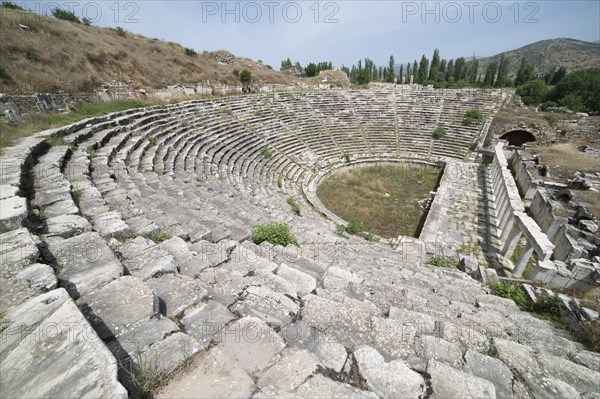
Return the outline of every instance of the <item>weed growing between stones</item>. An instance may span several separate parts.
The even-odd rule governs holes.
[[[130,364],[123,367],[129,378],[130,382],[141,398],[152,398],[155,391],[160,387],[165,385],[169,380],[169,374],[160,368],[158,360],[158,352],[151,357],[139,350],[136,350]]]
[[[287,202],[290,206],[292,210],[297,216],[301,216],[301,210],[300,206],[296,200],[292,197],[288,197]]]
[[[148,234],[147,238],[153,241],[157,244],[158,244],[171,238],[171,237],[168,233],[161,229],[152,232]]]
[[[443,128],[439,127],[437,127],[434,131],[432,135],[432,137],[436,140],[442,139],[442,138],[446,136],[446,132]]]
[[[526,304],[526,300],[525,295],[521,287],[520,283],[503,281],[490,286],[492,290],[495,295],[505,298],[513,300],[519,307],[524,307]]]
[[[272,157],[272,154],[270,150],[266,147],[262,149],[260,153],[265,159],[268,159]]]
[[[292,244],[299,247],[299,243],[297,239],[290,230],[290,226],[284,223],[279,224],[275,223],[265,224],[255,226],[252,230],[252,239],[254,243],[259,244],[266,241],[274,245],[279,245],[286,246]]]
[[[457,260],[451,257],[440,255],[429,255],[427,259],[427,264],[428,264],[439,267],[448,268],[457,268],[458,265]]]

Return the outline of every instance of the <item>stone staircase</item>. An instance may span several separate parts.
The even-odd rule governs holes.
[[[125,397],[146,394],[140,381],[153,377],[163,385],[154,392],[158,397],[252,397],[258,398],[347,397],[367,398],[430,397],[600,397],[600,358],[547,322],[521,311],[513,302],[490,294],[490,290],[460,271],[428,266],[422,253],[395,249],[384,243],[371,243],[357,237],[338,238],[334,224],[303,202],[301,218],[293,214],[286,202],[289,195],[301,200],[305,183],[320,172],[343,164],[342,152],[362,153],[366,159],[399,159],[407,142],[401,124],[413,117],[414,108],[400,106],[430,96],[432,104],[444,102],[435,120],[451,122],[462,110],[477,106],[492,113],[500,99],[493,91],[429,91],[386,90],[237,97],[197,101],[122,112],[40,133],[7,150],[1,155],[0,308],[0,397]],[[249,239],[253,225],[274,221],[288,223],[300,242],[300,247],[252,243]],[[430,139],[429,145],[410,152],[423,158],[453,157],[459,163],[471,142],[465,139],[460,152],[448,152],[431,144],[428,119],[415,129]],[[464,186],[463,207],[481,201],[473,186]],[[383,127],[377,128],[377,118],[386,118]]]

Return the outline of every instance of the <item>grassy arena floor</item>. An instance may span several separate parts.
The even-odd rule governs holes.
[[[418,201],[427,199],[430,191],[435,190],[441,170],[423,166],[407,166],[384,164],[343,169],[333,174],[320,184],[317,190],[317,196],[328,209],[346,221],[355,220],[361,221],[369,231],[386,238],[394,238],[400,235],[415,236],[418,232],[424,212]]]

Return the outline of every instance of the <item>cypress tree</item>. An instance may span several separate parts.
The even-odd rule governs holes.
[[[438,75],[440,68],[440,61],[439,50],[435,48],[433,55],[431,63],[431,66],[429,70],[428,80],[431,81],[438,81]]]
[[[425,84],[427,80],[428,73],[429,61],[423,54],[419,65],[418,75],[418,79],[417,83],[421,84]]]

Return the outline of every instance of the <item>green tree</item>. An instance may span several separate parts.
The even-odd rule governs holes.
[[[317,67],[317,65],[311,62],[305,67],[303,75],[307,77],[312,77],[317,76],[318,72]]]
[[[454,64],[454,82],[458,82],[465,79],[466,77],[466,62],[464,58],[465,57],[461,57],[457,59],[456,60]]]
[[[549,97],[560,105],[569,107],[572,111],[595,112],[600,112],[600,68],[591,68],[583,70],[575,71],[568,74],[561,80],[557,84]]]
[[[291,69],[293,65],[292,62],[289,57],[286,59],[281,61],[281,64],[280,71],[283,71]]]
[[[510,85],[508,76],[509,64],[509,57],[502,53],[498,69],[497,78],[495,84],[496,87],[505,87]]]
[[[546,96],[549,90],[544,80],[540,79],[536,79],[528,82],[517,87],[516,93],[520,96],[524,103],[528,105],[536,105],[542,102],[542,101]]]
[[[399,68],[399,73],[397,82],[398,84],[402,84],[403,82],[403,64],[401,64]]]
[[[553,76],[550,82],[548,82],[552,85],[555,85],[559,83],[567,74],[566,68],[561,66],[556,72]]]
[[[243,69],[239,74],[239,78],[241,83],[244,84],[249,84],[251,81],[251,71],[247,70],[248,69]]]
[[[429,61],[425,55],[423,53],[421,60],[419,64],[419,68],[418,72],[417,83],[421,84],[425,84],[427,80],[428,72]]]
[[[413,83],[418,83],[418,64],[416,60],[413,63],[412,71],[413,77]]]
[[[495,79],[498,67],[498,65],[497,61],[494,61],[490,63],[486,69],[483,85],[486,86],[493,86],[494,84]]]
[[[475,84],[477,81],[477,76],[479,65],[479,61],[473,55],[473,58],[469,65],[470,65],[469,71],[469,75],[468,77],[469,83]]]
[[[387,80],[385,81],[392,83],[395,81],[395,61],[393,55],[390,55],[389,61],[388,64],[388,73]]]
[[[454,81],[454,60],[450,60],[447,65],[446,73],[445,78],[446,82],[450,83]]]
[[[68,11],[58,8],[52,10],[52,14],[55,18],[68,21],[71,22],[77,23],[81,23],[80,19],[72,12]]]
[[[407,63],[406,76],[406,83],[409,84],[411,83],[411,62]]]
[[[534,69],[532,65],[524,58],[522,58],[521,63],[516,76],[515,81],[515,86],[519,86],[533,79],[534,77]]]
[[[439,76],[438,76],[440,68],[440,61],[439,50],[435,49],[432,57],[431,66],[429,70],[428,80],[431,81],[439,81]]]

